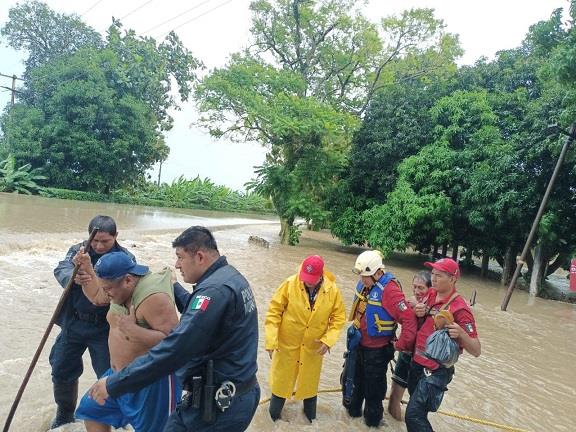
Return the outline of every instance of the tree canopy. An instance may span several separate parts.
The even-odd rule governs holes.
[[[455,251],[463,245],[469,256],[474,254],[496,258],[508,270],[513,265],[550,178],[564,139],[562,131],[576,119],[573,72],[576,68],[572,51],[573,20],[567,27],[561,23],[561,10],[555,10],[549,20],[537,23],[530,28],[522,45],[517,48],[499,52],[494,60],[480,59],[475,65],[462,67],[453,74],[438,75],[436,80],[411,80],[380,92],[369,107],[361,127],[355,136],[343,178],[330,196],[332,232],[346,243],[369,244],[388,253],[411,246],[424,251],[450,243]],[[542,277],[567,263],[567,258],[574,250],[573,229],[575,175],[573,154],[560,174],[528,262],[529,271],[540,272],[536,284],[540,286]]]
[[[146,171],[156,162],[165,160],[170,152],[161,133],[172,128],[172,119],[168,111],[178,107],[173,89],[178,91],[180,100],[185,101],[189,97],[200,63],[182,44],[176,34],[172,33],[160,44],[150,37],[140,37],[132,30],[124,30],[121,23],[115,20],[109,28],[105,39],[75,16],[57,14],[42,3],[33,2],[12,8],[2,32],[12,47],[28,51],[26,76],[18,104],[7,108],[2,118],[3,139],[0,145],[4,154],[13,154],[19,164],[29,163],[34,168],[42,168],[50,186],[104,192],[141,181]]]
[[[313,1],[291,0],[259,0],[252,2],[252,44],[244,52],[235,54],[225,67],[216,69],[203,79],[196,92],[201,117],[199,124],[209,130],[214,136],[256,140],[268,149],[265,165],[257,169],[258,179],[249,185],[271,196],[282,221],[282,241],[294,243],[295,239],[293,223],[298,217],[306,219],[315,225],[320,225],[326,220],[325,199],[344,165],[352,133],[376,93],[400,80],[427,74],[453,64],[454,57],[460,54],[456,37],[445,32],[442,22],[434,18],[432,11],[427,9],[410,10],[397,17],[390,17],[377,24],[369,21],[361,14],[353,0],[323,0]]]
[[[0,35],[6,38],[9,46],[17,50],[24,50],[28,52],[28,56],[25,62],[25,77],[34,69],[48,62],[73,53],[82,48],[101,48],[105,44],[100,34],[86,24],[76,15],[59,14],[48,7],[44,2],[36,1],[19,4],[9,10],[7,23],[0,30]]]

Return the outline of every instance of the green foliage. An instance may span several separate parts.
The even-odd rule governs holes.
[[[573,22],[567,27],[562,24],[560,11],[554,11],[550,19],[533,25],[521,47],[499,52],[494,61],[480,60],[472,67],[462,67],[453,78],[449,70],[437,76],[438,81],[422,81],[421,90],[411,82],[409,92],[404,84],[385,90],[374,100],[354,141],[344,182],[333,189],[332,206],[335,216],[332,223],[332,232],[347,243],[367,243],[388,253],[409,246],[429,250],[431,245],[450,244],[464,246],[471,251],[498,256],[510,250],[513,255],[523,243],[553,170],[563,139],[554,124],[569,125],[576,117],[576,70]],[[567,165],[561,170],[548,205],[548,211],[540,226],[537,243],[551,272],[567,261],[576,240],[574,230],[576,170],[572,169],[576,156],[569,152]]]
[[[260,195],[253,193],[243,193],[231,190],[229,187],[214,184],[211,180],[207,178],[203,180],[198,177],[189,181],[181,176],[170,184],[163,183],[159,188],[151,184],[149,189],[140,192],[145,197],[175,203],[177,207],[197,207],[221,210],[230,210],[262,212],[269,212],[271,207],[267,200]]]
[[[87,47],[100,48],[104,45],[100,34],[86,24],[76,15],[59,14],[50,9],[44,2],[32,1],[26,3],[18,4],[10,9],[8,13],[8,21],[0,30],[0,34],[6,38],[9,45],[16,50],[24,50],[28,51],[28,57],[25,61],[26,69],[25,74],[27,78],[33,69],[49,62],[72,54],[78,50]]]
[[[184,47],[177,35],[172,31],[165,40],[158,44],[153,38],[138,36],[133,29],[122,31],[122,24],[115,19],[112,25],[108,28],[106,40],[106,48],[114,52],[119,60],[108,72],[108,78],[111,84],[119,94],[128,94],[147,105],[154,114],[157,128],[162,131],[171,130],[173,121],[167,110],[178,107],[177,102],[172,93],[178,91],[181,101],[187,101],[191,91],[191,87],[196,78],[195,70],[202,67],[202,63],[194,57],[190,51]],[[173,84],[177,85],[174,90]]]
[[[404,159],[415,154],[432,140],[433,125],[430,109],[438,98],[444,94],[446,90],[441,80],[428,77],[425,81],[411,80],[384,88],[372,102],[366,114],[362,126],[355,136],[350,150],[348,167],[341,180],[330,192],[328,201],[331,212],[331,232],[346,244],[363,244],[367,239],[367,235],[371,228],[360,222],[364,211],[376,205],[384,204],[387,194],[393,190],[398,177],[397,168]]]
[[[435,18],[431,9],[411,9],[398,16],[387,17],[377,24],[369,22],[359,11],[359,3],[352,0],[325,0],[311,1],[275,0],[258,0],[251,3],[253,14],[252,30],[254,52],[265,52],[274,59],[274,63],[301,76],[307,84],[302,95],[313,95],[318,99],[342,110],[362,114],[377,91],[401,79],[424,75],[442,65],[448,63],[461,54],[456,37],[445,32],[443,22]],[[425,57],[427,61],[413,61],[410,67],[399,68],[396,62],[400,59],[416,59]]]
[[[441,98],[430,111],[431,119],[435,125],[433,134],[434,142],[424,146],[414,155],[403,160],[398,167],[399,179],[394,189],[388,196],[386,202],[363,213],[364,226],[369,227],[365,237],[370,245],[388,253],[396,249],[404,249],[410,244],[426,249],[430,244],[460,243],[480,235],[468,219],[466,214],[471,209],[464,204],[464,195],[471,186],[471,175],[479,162],[488,161],[500,151],[501,140],[494,115],[490,107],[486,93],[457,91],[448,97]]]
[[[160,207],[191,208],[240,212],[267,213],[272,213],[270,202],[256,194],[237,192],[223,186],[216,185],[208,179],[202,180],[198,177],[192,180],[187,180],[181,177],[169,184],[163,183],[160,187],[151,183],[147,183],[136,189],[130,190],[116,190],[109,194],[52,188],[46,188],[42,193],[43,195],[62,199],[144,205]]]
[[[17,104],[4,118],[4,133],[10,136],[9,149],[16,157],[18,161],[31,163],[35,167],[42,167],[52,186],[107,192],[132,182],[146,171],[155,162],[161,158],[165,145],[155,130],[154,116],[146,105],[131,95],[118,92],[107,80],[107,73],[119,59],[112,51],[85,49],[63,60],[56,60],[33,70],[28,85],[28,90],[33,96],[31,104]],[[53,82],[60,82],[56,87]]]
[[[367,241],[370,246],[381,250],[386,257],[394,250],[404,250],[410,243],[422,247],[438,242],[442,243],[451,240],[450,225],[445,223],[451,219],[453,211],[453,205],[448,197],[441,192],[435,193],[416,193],[405,179],[400,179],[396,188],[389,195],[385,204],[373,207],[362,214],[363,224],[370,228],[367,233]]]
[[[293,225],[289,227],[288,242],[288,244],[293,246],[298,244],[299,242],[300,236],[302,232],[301,231],[298,226],[294,225]]]
[[[10,45],[17,49],[27,49],[29,53],[25,84],[19,104],[7,109],[1,120],[4,137],[2,152],[14,154],[18,163],[30,163],[33,168],[42,168],[51,186],[107,193],[112,190],[142,183],[146,172],[154,163],[165,160],[170,153],[161,133],[172,128],[172,120],[167,110],[178,107],[172,90],[178,90],[181,100],[187,100],[196,77],[195,70],[201,66],[173,32],[160,44],[150,37],[140,37],[132,30],[124,31],[120,22],[115,20],[108,29],[106,41],[101,40],[100,35],[75,16],[55,14],[44,3],[33,2],[10,9],[10,19],[2,30]]]
[[[442,22],[434,18],[431,10],[411,10],[397,18],[391,17],[378,25],[370,22],[360,14],[353,0],[286,1],[257,0],[251,3],[253,45],[243,53],[233,55],[231,60],[224,68],[213,70],[199,85],[196,92],[201,117],[199,124],[208,129],[213,136],[257,141],[268,148],[267,161],[256,171],[257,177],[248,187],[270,197],[282,221],[282,241],[288,244],[293,223],[299,216],[317,227],[327,222],[326,201],[345,165],[350,139],[359,122],[359,118],[377,92],[398,80],[423,75],[447,61],[451,62],[460,52],[455,37],[444,32]],[[401,58],[410,59],[410,67],[402,67],[397,63]],[[415,59],[419,56],[427,57],[420,65]]]
[[[32,169],[30,163],[17,168],[15,158],[11,155],[6,159],[0,161],[0,192],[10,192],[30,194],[40,192],[44,189],[36,182],[46,180],[46,177],[40,174],[40,170],[36,169]]]

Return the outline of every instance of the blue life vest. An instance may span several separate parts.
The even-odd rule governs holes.
[[[394,277],[391,273],[387,272],[377,281],[371,289],[368,295],[365,313],[367,329],[368,335],[372,337],[389,337],[394,336],[397,325],[394,319],[382,305],[382,298],[386,286]],[[360,281],[355,289],[360,296],[364,285]]]

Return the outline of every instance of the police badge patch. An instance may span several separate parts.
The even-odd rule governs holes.
[[[406,311],[408,308],[408,307],[404,301],[400,301],[402,302],[398,303],[398,309],[402,312]]]

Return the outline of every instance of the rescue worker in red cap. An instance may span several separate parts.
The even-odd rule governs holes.
[[[286,279],[279,287],[273,296],[265,320],[265,348],[273,361],[270,371],[270,386],[272,394],[269,409],[271,418],[275,421],[279,419],[286,399],[291,397],[295,389],[295,400],[303,400],[304,413],[311,423],[316,417],[317,394],[323,357],[337,341],[346,320],[345,310],[340,291],[336,284],[334,275],[325,269],[322,257],[315,255],[307,257],[302,263],[299,272]]]
[[[408,387],[410,398],[406,411],[405,420],[408,432],[433,432],[427,417],[429,412],[436,412],[441,404],[444,393],[454,374],[454,366],[446,367],[425,355],[427,338],[434,332],[434,316],[443,311],[450,311],[455,321],[447,325],[449,336],[458,342],[461,350],[465,350],[477,358],[481,352],[481,347],[476,328],[475,319],[467,302],[456,290],[456,283],[460,275],[459,266],[455,261],[449,258],[443,258],[433,263],[427,261],[426,266],[432,269],[432,286],[424,303],[418,303],[414,308],[416,315],[425,319],[416,336],[416,344],[412,363],[408,378]]]
[[[412,352],[416,335],[417,321],[413,310],[406,300],[399,283],[390,272],[386,272],[381,253],[376,250],[369,250],[362,253],[357,257],[353,272],[361,277],[356,288],[355,298],[350,315],[350,320],[354,322],[348,331],[348,337],[358,339],[358,344],[353,350],[349,342],[347,356],[354,359],[354,367],[346,366],[343,379],[345,383],[353,379],[351,394],[347,394],[349,386],[344,387],[344,404],[351,417],[359,417],[363,415],[366,426],[378,427],[383,417],[383,401],[387,390],[386,373],[389,362],[394,357],[394,350]],[[396,339],[397,322],[402,325],[400,337]]]

